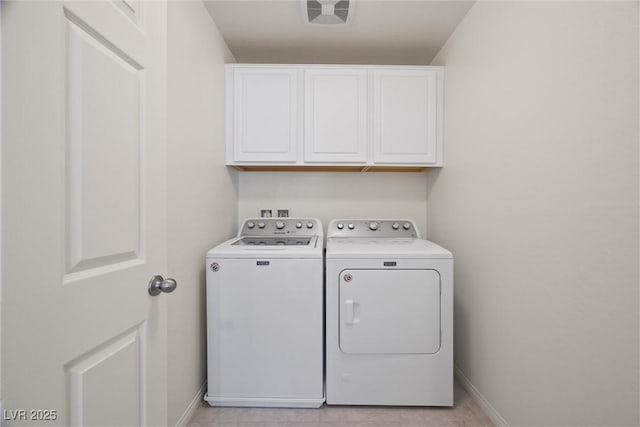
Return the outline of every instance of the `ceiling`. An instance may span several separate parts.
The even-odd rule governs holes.
[[[321,25],[305,23],[303,11],[304,0],[205,0],[206,6],[237,61],[243,63],[334,63],[357,64],[408,64],[428,65],[475,1],[448,0],[444,1],[414,0],[356,0],[353,6],[353,20],[347,25]]]

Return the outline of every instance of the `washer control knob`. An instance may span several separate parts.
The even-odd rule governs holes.
[[[298,229],[302,228],[303,224],[301,222],[297,222],[295,225],[297,229]]]
[[[392,226],[393,230],[398,230],[400,226],[398,223],[394,223]]]
[[[349,223],[348,225],[348,229],[350,230],[354,230],[355,226],[353,223]]]
[[[409,230],[411,228],[411,224],[409,223],[405,223],[404,222],[403,227],[405,230]]]
[[[276,229],[282,230],[285,226],[284,222],[280,221],[277,221],[276,224]]]
[[[340,230],[344,229],[344,224],[342,223],[338,223],[336,227],[338,227],[336,228]]]
[[[379,226],[377,222],[371,222],[369,225],[370,230],[374,231],[378,229]]]
[[[306,225],[306,226],[308,229],[312,229],[314,225],[314,223],[312,222],[308,222]]]
[[[264,222],[260,222],[256,225],[258,225],[258,228],[262,229],[265,228],[265,224]]]
[[[256,225],[252,222],[248,222],[247,225],[247,226],[249,229],[253,229],[255,226]]]

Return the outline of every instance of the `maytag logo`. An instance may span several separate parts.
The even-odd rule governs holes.
[[[397,266],[397,262],[393,261],[386,261],[382,264],[386,267],[393,267]]]
[[[266,266],[270,265],[270,261],[258,261],[255,263],[259,266]]]

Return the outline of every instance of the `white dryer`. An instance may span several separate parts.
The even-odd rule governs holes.
[[[208,389],[205,399],[211,406],[320,407],[324,401],[323,366],[323,229],[320,220],[307,218],[260,218],[245,220],[236,238],[227,241],[208,252],[206,257],[207,281],[207,335]]]
[[[328,227],[326,257],[326,404],[366,405],[453,406],[453,257],[449,251],[431,242],[421,239],[413,221],[388,219],[333,220]]]

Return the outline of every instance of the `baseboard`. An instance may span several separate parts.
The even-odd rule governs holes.
[[[456,365],[454,369],[456,378],[463,387],[471,396],[496,426],[509,426],[506,421],[501,415],[489,402]]]
[[[197,392],[192,400],[174,427],[181,427],[186,426],[190,422],[198,408],[201,407],[203,396],[206,391],[206,380]]]

